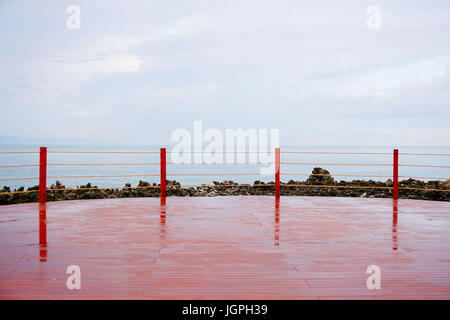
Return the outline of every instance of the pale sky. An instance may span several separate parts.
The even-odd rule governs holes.
[[[202,120],[206,128],[280,129],[281,144],[313,145],[404,146],[450,146],[450,1],[372,1],[200,0],[96,1],[36,1],[0,0],[0,136],[90,139],[123,144],[167,144],[174,129],[181,128],[193,129],[193,120]],[[81,8],[81,29],[67,29],[67,7],[73,3]],[[381,11],[381,28],[373,31],[366,26],[368,5],[377,5]]]

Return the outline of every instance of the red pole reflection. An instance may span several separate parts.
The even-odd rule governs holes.
[[[45,202],[39,204],[39,245],[40,261],[43,262],[47,261],[47,245],[46,218],[46,203]]]
[[[163,240],[165,239],[166,231],[165,229],[166,225],[166,209],[165,198],[164,201],[161,199],[160,214],[160,239]]]
[[[397,231],[398,213],[398,200],[394,200],[393,203],[393,222],[392,233],[393,245],[393,249],[394,251],[398,250],[398,242]]]
[[[274,235],[274,246],[279,246],[279,241],[280,225],[279,227],[280,219],[280,198],[276,198],[275,203],[275,216]]]

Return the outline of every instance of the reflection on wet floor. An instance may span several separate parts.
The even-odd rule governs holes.
[[[47,236],[46,223],[47,225],[46,216],[46,205],[45,203],[43,204],[39,204],[39,253],[40,261],[43,262],[47,261]]]
[[[397,231],[398,213],[398,200],[393,200],[393,214],[392,233],[393,249],[394,251],[398,250],[398,240]]]
[[[165,239],[166,233],[166,207],[165,202],[161,201],[160,210],[160,239],[163,240]]]
[[[276,198],[275,203],[275,217],[274,236],[274,246],[278,247],[279,246],[280,234],[280,199],[278,198]]]

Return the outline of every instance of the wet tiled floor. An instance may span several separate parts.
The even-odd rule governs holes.
[[[397,205],[390,199],[314,197],[282,197],[278,204],[272,196],[232,196],[227,197],[193,198],[169,197],[165,206],[161,206],[159,198],[118,199],[50,202],[40,209],[37,203],[0,206],[0,299],[302,299],[450,299],[450,203],[414,200],[399,200]],[[81,272],[81,290],[69,290],[66,286],[68,265],[79,265]],[[367,281],[370,275],[366,272],[369,265],[380,267],[380,289],[368,290]]]

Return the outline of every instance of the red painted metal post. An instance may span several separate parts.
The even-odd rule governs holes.
[[[394,149],[393,154],[393,200],[398,200],[398,149]]]
[[[275,193],[276,199],[279,199],[280,197],[280,148],[276,148],[275,151]]]
[[[40,150],[40,154],[39,175],[39,204],[45,204],[46,202],[46,188],[47,166],[47,148],[45,147],[41,147]]]
[[[160,186],[160,192],[161,202],[165,202],[166,196],[166,149],[161,147],[160,152],[160,179],[161,177]]]

